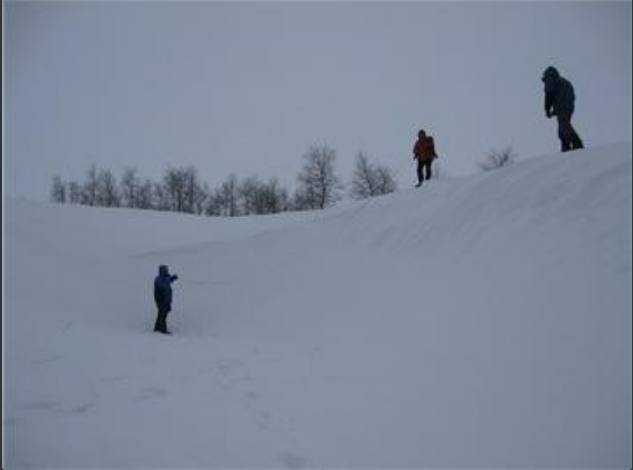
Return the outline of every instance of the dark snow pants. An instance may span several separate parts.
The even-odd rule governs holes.
[[[154,329],[154,331],[165,333],[168,333],[166,319],[167,321],[167,316],[171,309],[169,306],[158,306],[158,311]]]
[[[561,151],[566,152],[572,150],[585,148],[582,141],[571,123],[572,114],[568,113],[557,114],[558,126],[558,135],[561,142]]]
[[[425,179],[430,180],[432,176],[432,160],[423,160],[418,158],[417,174],[418,180],[418,185],[421,185]]]

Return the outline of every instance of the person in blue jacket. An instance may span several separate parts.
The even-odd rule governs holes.
[[[558,123],[558,135],[561,142],[561,148],[563,152],[584,148],[584,144],[576,131],[572,125],[571,121],[575,110],[575,93],[573,85],[566,79],[560,75],[559,71],[554,67],[550,66],[543,72],[542,81],[544,83],[545,101],[545,113],[548,119],[556,116]]]
[[[166,334],[170,334],[167,328],[167,324],[166,322],[168,313],[171,311],[172,297],[172,291],[171,284],[178,279],[178,275],[170,275],[167,265],[161,265],[159,268],[159,273],[154,282],[154,297],[158,312],[155,324],[154,331]]]

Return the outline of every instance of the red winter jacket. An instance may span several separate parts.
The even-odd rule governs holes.
[[[413,149],[413,153],[415,157],[421,161],[430,161],[434,159],[437,155],[435,149],[434,141],[433,137],[429,136],[425,136],[417,140]]]

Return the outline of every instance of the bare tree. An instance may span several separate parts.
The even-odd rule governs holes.
[[[135,168],[125,168],[120,184],[110,170],[100,170],[95,165],[91,165],[82,184],[74,182],[66,183],[58,175],[54,178],[51,190],[51,200],[62,202],[67,201],[95,206],[138,208],[232,217],[247,214],[266,214],[289,210],[291,205],[287,190],[281,187],[277,179],[272,179],[265,183],[253,176],[240,183],[237,177],[232,173],[219,188],[213,190],[205,183],[201,182],[195,167],[169,167],[160,182],[154,182],[148,179],[142,182],[137,175]]]
[[[210,216],[223,216],[222,207],[222,200],[220,196],[220,191],[217,189],[209,191],[208,196],[204,204],[204,214]]]
[[[334,171],[334,167],[336,160],[336,151],[327,145],[321,145],[319,146],[312,146],[304,156],[305,163],[299,173],[297,178],[299,185],[295,199],[295,203],[299,209],[323,209],[336,203],[341,197],[340,192],[342,188],[342,184],[340,180],[336,175]]]
[[[260,210],[261,206],[261,198],[260,200],[262,183],[256,176],[251,176],[242,181],[238,186],[239,201],[240,207],[240,213],[243,215],[258,214],[262,212]]]
[[[110,170],[102,170],[98,172],[97,183],[97,190],[96,205],[104,207],[120,207],[120,198],[118,184],[116,178]]]
[[[198,178],[197,171],[192,165],[188,167],[169,167],[164,174],[162,187],[166,201],[167,209],[175,212],[194,213],[199,199],[203,197],[201,186]]]
[[[152,205],[155,210],[164,211],[168,211],[173,210],[170,203],[170,198],[167,190],[165,186],[160,183],[152,182]]]
[[[288,191],[280,185],[276,178],[272,178],[266,183],[264,183],[261,189],[262,193],[261,196],[262,214],[269,214],[287,211],[289,207],[289,200]]]
[[[68,202],[72,204],[81,204],[83,200],[83,189],[81,185],[74,181],[68,182]]]
[[[240,210],[240,214],[245,215],[254,214],[259,215],[276,213],[288,210],[289,204],[289,199],[287,190],[280,186],[279,181],[275,178],[271,178],[268,182],[264,182],[253,176],[246,179],[239,184]]]
[[[195,213],[200,213],[202,212],[197,210],[202,207],[204,200],[207,196],[199,179],[197,170],[193,165],[179,170],[182,172],[184,181],[184,203],[183,212],[192,214]]]
[[[392,170],[384,166],[376,166],[375,169],[377,183],[376,185],[377,195],[382,195],[392,193],[397,190],[397,184],[394,176]]]
[[[163,178],[163,189],[167,204],[167,209],[176,212],[184,212],[186,199],[186,175],[184,169],[169,167],[166,171]]]
[[[122,203],[123,206],[129,208],[134,208],[138,207],[138,197],[140,182],[137,176],[135,168],[126,168],[123,173],[120,186]]]
[[[356,199],[363,199],[375,195],[375,189],[376,183],[372,166],[369,162],[368,157],[362,152],[358,152],[356,159],[356,163],[352,180],[351,196]]]
[[[208,204],[208,201],[212,194],[212,192],[208,184],[205,181],[200,188],[200,195],[196,198],[195,207],[195,212],[198,216],[206,213],[206,209]]]
[[[154,184],[151,180],[147,180],[143,183],[139,184],[135,200],[135,207],[141,209],[152,209],[156,208],[154,201]]]
[[[226,181],[221,184],[220,188],[216,190],[215,197],[220,209],[220,215],[224,216],[233,217],[240,215],[238,206],[239,198],[239,187],[238,180],[235,174],[231,174]]]
[[[98,189],[99,184],[98,179],[98,174],[96,165],[92,164],[89,168],[87,172],[85,181],[83,186],[82,197],[82,204],[93,206],[97,205]]]
[[[396,184],[391,171],[387,167],[375,165],[369,162],[368,158],[362,151],[357,154],[356,164],[351,185],[351,196],[355,199],[363,199],[369,197],[390,193],[396,190]]]
[[[60,176],[57,175],[53,177],[51,192],[50,197],[51,202],[58,203],[67,203],[67,190],[66,185],[63,181]]]
[[[511,164],[516,160],[516,156],[512,148],[509,146],[500,151],[493,149],[487,154],[485,160],[478,163],[479,168],[483,171],[489,171],[501,168],[507,166]]]

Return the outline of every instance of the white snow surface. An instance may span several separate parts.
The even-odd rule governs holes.
[[[426,186],[323,211],[234,219],[208,218],[164,213],[45,204],[8,199],[4,206],[4,468],[483,468],[630,468],[632,448],[632,324],[631,147],[630,143],[524,160],[501,170],[464,177],[431,181]],[[166,337],[152,331],[155,314],[151,290],[159,263],[181,276],[174,286],[174,304],[168,322],[174,334]]]

